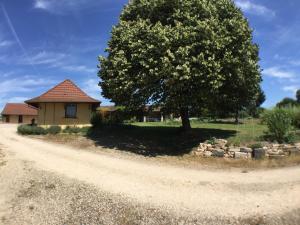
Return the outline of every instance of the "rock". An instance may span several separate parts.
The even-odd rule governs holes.
[[[195,156],[202,156],[204,154],[202,152],[198,151],[194,151],[193,154]]]
[[[253,151],[253,155],[254,159],[261,159],[265,158],[266,154],[266,151],[262,148],[257,148],[259,149],[254,149]]]
[[[211,157],[212,156],[212,152],[210,151],[205,151],[204,154],[205,157]]]
[[[212,156],[217,157],[224,157],[225,154],[224,150],[220,149],[216,149],[212,151]]]
[[[240,147],[240,152],[247,153],[251,153],[254,151],[250,148],[242,147],[241,149]]]
[[[248,159],[248,153],[240,152],[235,152],[234,157],[236,159]]]
[[[298,148],[296,147],[293,148],[289,150],[289,155],[292,156],[300,156],[300,152]]]
[[[227,151],[235,153],[236,152],[240,152],[240,148],[231,148]]]
[[[224,139],[215,139],[214,144],[215,147],[222,149],[227,149],[226,144],[227,146],[228,141]]]
[[[282,159],[286,157],[286,155],[269,155],[269,159]]]

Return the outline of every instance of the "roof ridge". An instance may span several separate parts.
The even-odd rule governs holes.
[[[67,79],[53,87],[44,93],[39,96],[29,100],[25,101],[25,103],[29,103],[47,101],[53,100],[51,101],[57,102],[64,99],[67,100],[76,101],[77,98],[80,102],[80,100],[83,102],[92,102],[96,103],[101,102],[93,98],[84,91],[76,84],[72,80],[68,79]]]
[[[43,96],[47,94],[53,90],[67,81],[72,82],[70,83],[74,83],[69,79],[67,79],[63,81],[51,88],[47,91],[39,96],[38,97],[38,98]]]

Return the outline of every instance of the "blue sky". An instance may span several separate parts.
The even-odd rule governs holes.
[[[104,105],[109,104],[108,100],[103,99],[100,94],[100,89],[97,85],[98,81],[97,73],[98,55],[103,55],[113,25],[117,23],[119,14],[128,0],[0,0],[0,110],[6,102],[22,102],[27,99],[39,95],[54,85],[68,78],[73,80],[89,94],[102,101]],[[264,106],[270,107],[286,96],[293,97],[300,86],[300,0],[235,0],[236,4],[243,10],[254,31],[255,42],[260,45],[260,55],[264,81],[262,86],[267,96],[267,100]]]

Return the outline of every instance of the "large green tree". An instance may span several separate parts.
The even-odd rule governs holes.
[[[111,38],[108,44],[107,57],[100,57],[99,74],[101,80],[100,85],[103,91],[103,95],[119,105],[123,105],[130,108],[141,108],[147,104],[159,105],[167,109],[179,112],[181,116],[184,130],[190,129],[189,113],[193,108],[198,107],[205,101],[214,102],[213,100],[222,96],[226,98],[244,98],[238,104],[239,108],[250,103],[257,94],[261,80],[261,72],[258,63],[258,46],[253,43],[252,31],[247,21],[239,8],[237,8],[232,0],[132,0],[124,9],[120,17],[119,23],[113,28]]]

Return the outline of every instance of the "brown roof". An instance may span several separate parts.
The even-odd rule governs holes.
[[[30,104],[48,102],[60,102],[67,103],[65,102],[84,103],[99,103],[101,102],[95,99],[94,99],[89,96],[84,92],[70,80],[65,80],[45,93],[40,96],[26,101],[26,103]]]
[[[7,103],[1,114],[4,115],[21,115],[36,116],[38,115],[38,111],[35,107],[22,103]]]

